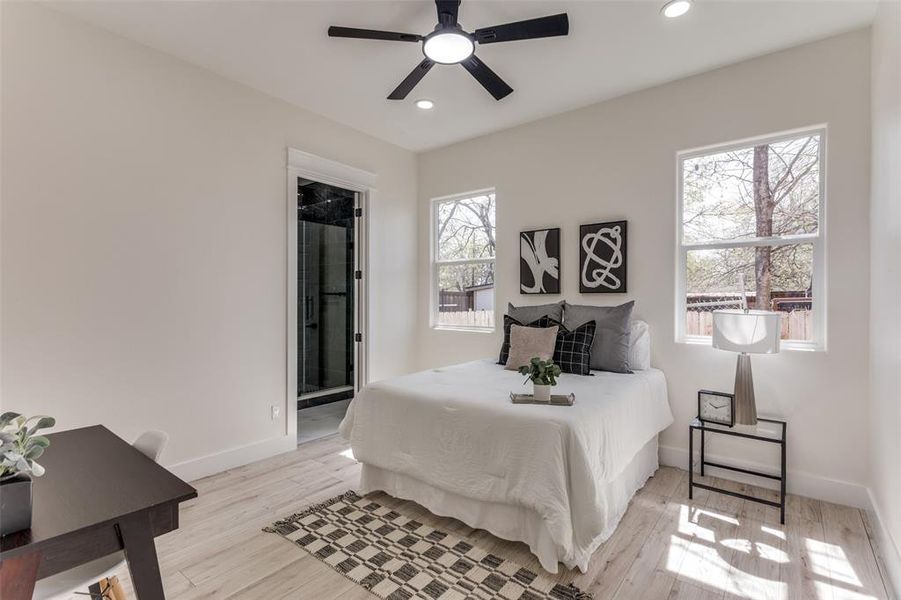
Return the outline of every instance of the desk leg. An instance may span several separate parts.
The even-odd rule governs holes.
[[[693,429],[689,427],[689,500],[693,499],[693,476],[694,472],[693,465]]]
[[[4,600],[31,600],[37,576],[37,572],[41,561],[41,552],[33,552],[11,558],[5,559],[0,563],[0,597]]]
[[[135,593],[138,600],[165,600],[149,515],[145,513],[140,513],[119,521],[119,530]]]

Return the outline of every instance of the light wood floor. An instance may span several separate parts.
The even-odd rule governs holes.
[[[780,526],[776,509],[719,494],[697,493],[693,502],[687,499],[687,472],[664,467],[638,492],[614,535],[594,555],[587,574],[564,572],[557,576],[594,593],[596,599],[682,598],[689,599],[889,599],[863,513],[856,509],[793,496],[788,505],[787,526]],[[203,598],[347,600],[372,599],[372,595],[276,535],[261,532],[262,527],[305,506],[355,488],[360,470],[344,441],[335,436],[301,445],[296,451],[197,481],[199,497],[182,507],[180,529],[156,540],[167,596],[171,600]],[[380,501],[416,514],[418,519],[457,534],[469,535],[488,550],[501,550],[534,570],[540,567],[523,544],[502,541],[483,531],[474,531],[457,521],[428,515],[423,508],[379,494]],[[119,575],[129,589],[127,572]]]

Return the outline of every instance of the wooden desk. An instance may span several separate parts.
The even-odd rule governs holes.
[[[100,425],[49,434],[51,444],[39,461],[46,469],[45,476],[33,479],[33,528],[0,538],[0,596],[5,600],[31,599],[35,581],[124,549],[138,600],[157,600],[165,598],[153,538],[178,528],[178,504],[197,496],[197,491],[104,427]]]

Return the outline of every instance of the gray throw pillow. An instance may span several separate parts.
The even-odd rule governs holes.
[[[548,316],[559,322],[563,322],[563,308],[564,302],[562,301],[557,303],[540,305],[516,307],[510,303],[508,303],[507,315],[522,323],[530,323],[544,316]]]
[[[591,352],[591,369],[600,370],[622,373],[631,373],[629,361],[629,351],[631,331],[631,318],[634,305],[634,300],[618,306],[610,307],[564,304],[564,326],[571,331],[589,321],[596,321],[596,329]]]

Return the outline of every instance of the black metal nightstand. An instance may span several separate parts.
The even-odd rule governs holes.
[[[786,436],[787,422],[779,420],[759,418],[757,426],[738,425],[731,427],[701,421],[696,417],[689,425],[689,499],[693,499],[693,491],[695,487],[744,499],[780,508],[780,523],[785,524],[786,486]],[[780,475],[775,475],[709,461],[705,460],[705,437],[706,433],[728,435],[777,444],[780,446],[781,456]],[[700,457],[700,475],[705,476],[705,466],[729,470],[774,480],[780,481],[780,501],[776,502],[700,483],[694,482],[694,430],[700,431],[701,444]]]

